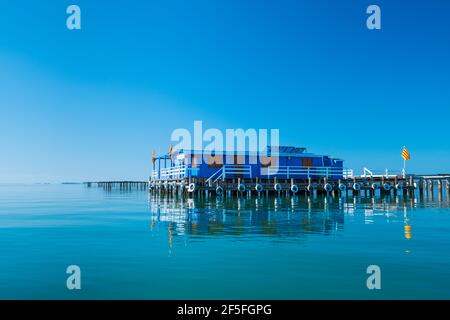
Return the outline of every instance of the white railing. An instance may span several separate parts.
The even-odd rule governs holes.
[[[186,176],[187,168],[184,164],[180,166],[176,166],[168,168],[164,168],[160,170],[159,175],[157,170],[153,170],[152,177],[152,179],[158,180],[159,179],[167,180],[174,179],[180,179],[185,177]]]
[[[373,172],[370,170],[364,167],[363,170],[363,175],[361,176],[366,177],[368,175],[371,177],[373,177]]]
[[[281,176],[286,176],[286,178],[293,178],[301,176],[310,177],[315,176],[324,177],[339,176],[343,176],[343,168],[325,167],[311,167],[289,166],[280,166],[278,167],[273,167],[261,168],[261,174],[263,175],[270,176],[274,175]]]
[[[224,165],[223,167],[218,170],[213,174],[206,180],[206,183],[212,182],[213,183],[217,182],[220,179],[224,179],[228,176],[233,175],[241,175],[245,178],[252,178],[252,169],[250,165]]]
[[[219,169],[206,180],[205,183],[208,184],[211,180],[214,183],[219,179],[223,178],[223,173],[224,171],[222,166],[220,169]],[[216,180],[213,180],[214,179]]]
[[[403,177],[405,173],[403,172],[393,172],[392,170],[390,173],[388,169],[382,170],[368,170],[370,169],[364,167],[363,170],[363,174],[360,176],[363,177],[372,177],[370,178],[377,177],[381,178],[379,177],[391,178],[396,177],[402,175]]]
[[[353,170],[344,170],[343,168],[327,167],[311,167],[289,166],[281,166],[277,167],[273,167],[261,168],[261,175],[268,176],[282,176],[287,178],[306,177],[327,177],[341,176],[344,178],[353,178]],[[206,181],[206,183],[212,182],[214,183],[220,179],[224,179],[231,176],[239,175],[245,178],[252,178],[252,167],[249,165],[225,165],[212,174]],[[194,170],[186,165],[182,165],[168,168],[164,168],[159,171],[153,170],[151,177],[152,180],[162,180],[181,179],[187,177],[189,170]]]
[[[228,174],[229,175],[242,175],[246,177],[247,178],[252,178],[252,173],[251,166],[249,165],[225,165],[223,168],[223,174],[224,174],[223,178],[226,178]]]
[[[343,172],[343,178],[346,179],[353,179],[354,177],[354,173],[353,169],[344,169]]]

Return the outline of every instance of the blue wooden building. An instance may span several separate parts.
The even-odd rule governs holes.
[[[250,179],[258,181],[277,179],[294,179],[303,180],[324,178],[331,181],[337,181],[343,178],[343,160],[327,156],[310,153],[304,148],[282,146],[273,151],[270,147],[263,152],[227,152],[207,153],[201,150],[181,150],[153,158],[153,169],[150,181],[180,181],[184,179],[192,179],[209,183],[234,179]]]

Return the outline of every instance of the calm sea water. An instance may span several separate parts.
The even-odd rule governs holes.
[[[450,299],[450,203],[446,197],[421,198],[309,198],[305,197],[248,199],[180,199],[150,197],[146,191],[106,191],[81,185],[0,185],[0,299],[300,299]],[[66,288],[66,267],[73,264],[80,266],[82,289],[70,291]],[[366,267],[375,264],[381,267],[381,290],[368,290]],[[411,226],[411,232],[405,234],[406,225]]]

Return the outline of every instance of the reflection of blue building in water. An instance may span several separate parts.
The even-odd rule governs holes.
[[[305,237],[308,233],[328,235],[344,230],[344,211],[338,202],[328,204],[324,198],[317,199],[297,198],[288,200],[277,198],[258,198],[254,199],[242,198],[217,201],[213,198],[205,199],[194,198],[183,201],[174,201],[168,197],[150,197],[149,205],[151,214],[151,221],[153,225],[160,223],[165,225],[170,224],[171,235],[201,235],[218,236],[225,235],[246,237],[252,235]]]
[[[307,152],[305,148],[287,147],[279,147],[276,153],[269,148],[263,152],[217,152],[208,153],[196,150],[181,150],[173,153],[160,156],[154,159],[154,169],[152,173],[152,180],[180,180],[186,178],[206,179],[214,181],[237,178],[250,179],[300,179],[305,180],[309,178],[316,179],[326,178],[330,180],[343,179],[343,160],[338,159],[323,155],[319,155]]]

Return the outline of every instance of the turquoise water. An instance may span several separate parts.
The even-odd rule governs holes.
[[[309,198],[305,197],[285,198],[183,199],[149,197],[146,191],[106,191],[81,185],[0,185],[0,299],[7,299],[285,299],[450,299],[450,203],[446,197],[421,198]],[[67,290],[66,285],[66,267],[73,264],[81,267],[81,290]],[[374,264],[381,267],[381,290],[368,290],[366,286],[366,267]],[[405,225],[411,226],[411,234],[405,234]]]

